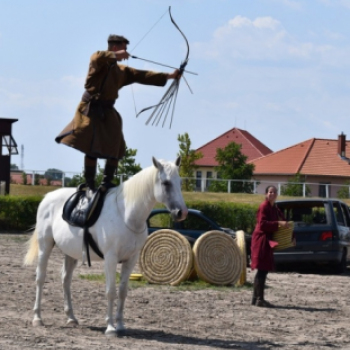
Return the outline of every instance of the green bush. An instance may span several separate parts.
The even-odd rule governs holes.
[[[186,204],[188,208],[196,209],[202,211],[206,215],[216,221],[221,227],[225,227],[230,228],[234,230],[243,230],[248,233],[252,233],[254,229],[256,221],[256,213],[258,209],[259,205],[257,204],[249,204],[226,202],[210,202],[210,203],[198,201],[187,201]]]
[[[256,213],[258,208],[258,204],[249,204],[226,202],[214,202],[192,201],[186,201],[187,207],[200,210],[206,215],[216,221],[220,226],[230,228],[234,230],[243,230],[248,233],[252,233],[256,222]],[[42,196],[0,196],[0,230],[27,230],[34,226],[36,222],[36,214],[39,204],[42,199]]]
[[[37,209],[42,198],[41,196],[32,196],[28,197],[16,196],[0,196],[0,230],[27,230],[35,225]]]

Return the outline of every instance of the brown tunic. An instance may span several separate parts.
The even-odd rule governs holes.
[[[86,112],[88,102],[81,101],[78,106],[75,115],[73,119],[56,138],[56,142],[61,143],[79,150],[87,155],[99,158],[112,158],[119,159],[123,157],[125,152],[125,142],[122,130],[122,119],[120,115],[113,107],[114,102],[118,97],[118,91],[124,86],[134,83],[138,83],[146,85],[163,86],[167,83],[167,74],[148,71],[137,70],[126,66],[117,64],[114,52],[110,51],[98,51],[91,56],[89,69],[85,84],[85,88],[87,92],[101,102],[101,107],[103,110],[103,119],[97,116],[87,117]],[[106,75],[108,77],[103,84]],[[104,88],[100,91],[102,84]]]

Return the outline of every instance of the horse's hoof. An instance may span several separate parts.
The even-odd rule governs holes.
[[[44,324],[41,319],[34,319],[32,323],[33,327],[39,327],[44,326]]]
[[[117,337],[123,337],[127,335],[127,333],[126,329],[119,329],[121,330],[116,330]]]
[[[70,319],[67,321],[67,325],[70,326],[74,327],[79,325],[78,321],[75,319]]]
[[[116,337],[117,335],[117,333],[115,329],[108,329],[105,331],[105,335],[108,337]]]

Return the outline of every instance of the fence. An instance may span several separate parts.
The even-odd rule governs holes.
[[[340,184],[322,183],[300,182],[275,181],[249,180],[243,180],[203,178],[182,178],[183,181],[188,181],[192,187],[191,189],[198,192],[214,192],[212,188],[220,188],[222,192],[232,193],[230,192],[242,193],[264,194],[266,187],[273,185],[278,189],[278,194],[281,195],[286,189],[296,185],[298,189],[299,196],[306,197],[310,196],[314,197],[333,198],[339,197],[339,191],[343,192],[342,199],[345,193],[346,198],[350,198],[350,186],[348,183]],[[219,183],[221,186],[214,186]]]
[[[243,180],[204,178],[182,178],[183,182],[187,181],[191,190],[199,192],[219,192],[213,188],[220,187],[220,192],[225,192],[264,194],[267,186],[273,185],[277,187],[279,196],[283,193],[283,189],[287,186],[297,185],[300,196],[304,197],[311,196],[315,197],[334,198],[339,197],[339,191],[342,190],[342,198],[350,198],[350,184],[344,184],[319,183],[303,182],[295,182],[295,183],[283,181],[278,182],[274,181],[248,180]],[[38,185],[52,185],[60,187],[73,187],[84,181],[81,173],[71,171],[63,172],[51,172],[36,170],[26,170],[22,172],[11,172],[11,183]],[[121,182],[130,176],[121,174],[117,174]],[[0,188],[0,194],[4,194],[5,190],[5,183],[1,183]],[[26,178],[24,179],[23,172]]]

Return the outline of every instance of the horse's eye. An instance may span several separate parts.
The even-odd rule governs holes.
[[[168,181],[164,181],[162,184],[163,186],[168,187],[169,187],[171,183]]]

